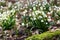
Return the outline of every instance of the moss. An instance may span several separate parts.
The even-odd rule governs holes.
[[[60,30],[57,30],[53,32],[49,31],[43,33],[38,35],[34,35],[24,40],[52,40],[52,38],[58,35],[60,35]]]

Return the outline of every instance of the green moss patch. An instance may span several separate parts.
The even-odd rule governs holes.
[[[52,40],[52,38],[58,35],[60,35],[60,30],[57,30],[53,32],[49,31],[43,33],[38,35],[34,35],[26,39],[27,40]]]

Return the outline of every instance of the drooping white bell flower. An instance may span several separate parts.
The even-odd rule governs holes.
[[[40,10],[43,10],[43,7],[41,5]]]
[[[36,10],[36,7],[33,7],[33,10]]]
[[[44,20],[41,20],[41,22],[44,22]]]
[[[23,26],[26,24],[22,23],[22,27]]]
[[[41,16],[39,16],[39,18],[44,18]]]
[[[33,19],[36,20],[36,18]]]

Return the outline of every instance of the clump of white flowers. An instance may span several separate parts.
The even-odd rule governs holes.
[[[13,12],[15,12],[15,10],[7,10],[9,11],[4,11],[2,14],[0,11],[0,21],[5,20],[7,20],[7,17]]]
[[[49,23],[51,20],[47,18],[50,18],[50,16],[48,17],[48,15],[47,14],[49,14],[48,11],[50,11],[51,10],[51,7],[49,7],[49,4],[46,3],[46,4],[44,4],[44,6],[43,5],[41,5],[41,3],[39,3],[39,5],[38,4],[32,4],[31,8],[28,7],[27,9],[24,10],[23,13],[25,13],[25,15],[23,14],[23,18],[22,19],[23,19],[23,22],[22,22],[22,27],[23,25],[27,27],[28,22],[29,23],[28,28],[29,26],[32,26],[32,27],[42,28],[42,30],[44,30],[43,28],[48,28],[47,26],[49,26]],[[33,11],[29,12],[30,9]],[[26,11],[26,10],[28,10]],[[42,27],[44,27],[42,28]],[[39,7],[38,6],[39,6]],[[29,10],[28,9],[29,9]],[[27,14],[27,15],[26,15]]]
[[[50,4],[45,0],[44,1],[42,0],[42,2],[36,0],[36,1],[30,3],[28,2],[28,4],[23,5],[23,2],[17,1],[17,2],[15,2],[14,4],[11,2],[6,3],[6,5],[5,5],[6,7],[3,6],[0,6],[1,8],[0,8],[0,21],[7,20],[7,19],[10,15],[12,11],[13,14],[16,10],[17,12],[22,14],[22,18],[21,19],[23,19],[21,24],[22,26],[29,26],[30,25],[34,27],[38,27],[38,28],[47,27],[49,25],[49,22],[51,22],[52,21],[52,14],[54,14],[54,16],[58,16],[59,15],[60,16],[60,7],[57,7],[57,6],[50,6]],[[4,3],[5,1],[3,0],[3,1],[0,1]],[[59,23],[59,20],[58,23]],[[57,11],[55,12],[55,11]],[[54,8],[53,7],[54,7]],[[54,12],[54,13],[53,12]],[[14,15],[14,14],[13,15]],[[54,17],[53,17],[54,18]],[[60,18],[60,17],[59,17]],[[53,19],[54,20],[54,19]]]

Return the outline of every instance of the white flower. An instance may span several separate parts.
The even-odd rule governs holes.
[[[27,12],[27,10],[24,11]]]
[[[45,14],[42,10],[42,15],[46,15]]]
[[[24,16],[26,15],[24,14],[23,14]]]
[[[14,15],[15,9],[13,9],[9,12],[12,12]]]
[[[22,23],[22,27],[23,26],[26,24]]]
[[[36,16],[38,13],[36,10],[35,12]]]
[[[26,9],[23,13],[25,14],[27,11]]]
[[[43,2],[42,4],[44,7],[47,3],[47,1],[45,0],[41,1]]]
[[[13,7],[16,8],[17,8],[17,6]]]
[[[7,32],[8,31],[4,31],[5,35]]]
[[[42,18],[42,16],[39,16],[39,18]]]
[[[44,20],[41,20],[41,22],[44,22]]]
[[[42,15],[45,16],[47,15],[42,11]]]
[[[28,28],[28,23],[26,25]]]
[[[47,15],[42,16],[45,17],[47,17]]]
[[[27,13],[25,12],[24,10],[23,14]]]
[[[59,21],[58,19],[57,24],[60,24],[60,20]]]
[[[2,21],[2,18],[0,18],[0,21]]]
[[[57,10],[55,5],[54,11],[55,10]]]
[[[36,20],[36,18],[33,19]]]
[[[33,18],[29,18],[32,20],[33,20]]]
[[[33,17],[35,17],[36,16],[34,12],[32,12]]]
[[[33,9],[28,9],[31,11]]]
[[[60,11],[60,6],[59,9]]]
[[[10,13],[10,11],[7,11],[7,13]]]
[[[51,14],[49,11],[47,14]]]
[[[6,14],[8,12],[3,12],[3,14]]]
[[[44,6],[44,11],[46,9]]]
[[[39,10],[36,12],[41,13],[41,11]]]
[[[3,6],[0,7],[3,8]]]
[[[36,10],[36,7],[33,7],[33,10]]]
[[[43,7],[40,7],[41,10],[43,10]]]
[[[52,19],[48,19],[49,23],[51,20]]]
[[[9,11],[8,10],[6,14],[9,15],[10,15],[11,12]]]
[[[39,7],[41,4],[42,3],[39,3]]]
[[[49,12],[52,14],[53,12],[54,11]]]
[[[25,4],[26,7],[29,5]]]
[[[42,12],[38,10],[34,12],[37,14],[36,15],[40,14]]]
[[[3,13],[2,16],[3,17],[5,17],[9,15]],[[3,16],[3,15],[4,15],[5,16]]]
[[[32,16],[30,13],[29,16]]]
[[[46,24],[48,24],[47,21]]]
[[[7,19],[7,17],[2,17],[3,20]]]

